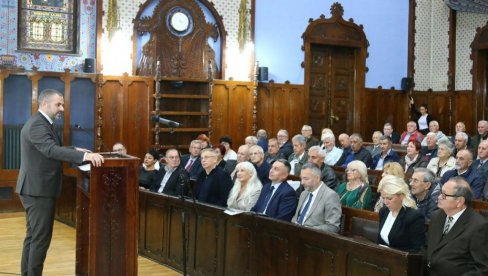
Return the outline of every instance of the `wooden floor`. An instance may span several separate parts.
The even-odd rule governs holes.
[[[0,276],[7,275],[20,275],[20,265],[22,245],[25,234],[25,218],[24,213],[12,213],[4,214],[0,213]],[[66,225],[56,221],[54,225],[54,230],[52,242],[48,252],[43,275],[49,276],[52,275],[75,275],[75,229]],[[142,257],[138,257],[138,269],[139,275],[161,275],[165,276],[174,275],[182,275],[157,263]]]

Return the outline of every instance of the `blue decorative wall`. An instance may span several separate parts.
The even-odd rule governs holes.
[[[60,72],[67,68],[73,71],[82,71],[85,58],[95,58],[96,54],[96,0],[77,0],[79,3],[79,55],[64,55],[37,53],[21,52],[17,52],[17,26],[18,0],[0,0],[0,55],[8,54],[17,56],[17,65],[22,66],[27,70],[32,70],[33,66],[37,67],[39,71],[51,71]]]

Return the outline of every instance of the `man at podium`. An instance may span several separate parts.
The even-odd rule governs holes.
[[[63,147],[61,139],[56,132],[53,126],[53,121],[62,117],[64,109],[64,101],[63,94],[53,89],[46,89],[39,94],[39,110],[26,122],[21,131],[21,162],[19,174],[17,181],[16,190],[26,211],[26,235],[23,246],[21,265],[21,275],[42,275],[44,261],[51,241],[53,229],[55,202],[61,191],[62,171],[62,162],[82,163],[84,161],[89,161],[95,166],[100,166],[105,161],[99,153],[93,153],[88,150],[74,147]]]

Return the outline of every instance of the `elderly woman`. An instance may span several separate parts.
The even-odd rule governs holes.
[[[339,195],[342,205],[344,206],[361,209],[366,209],[370,206],[371,198],[371,189],[369,185],[368,179],[367,168],[363,161],[355,160],[350,162],[347,166],[346,170],[347,182],[343,182],[336,190]]]
[[[422,155],[421,150],[421,146],[420,142],[416,141],[410,141],[407,145],[407,153],[404,158],[401,158],[399,162],[402,166],[403,167],[405,172],[410,174],[418,167],[426,167],[428,163],[428,160]]]
[[[403,179],[405,179],[405,173],[402,167],[399,163],[395,162],[390,162],[384,165],[382,177],[384,177],[388,175],[392,175],[397,176]],[[374,207],[374,212],[379,212],[380,210],[384,205],[383,198],[379,197]]]
[[[324,163],[325,163],[330,166],[331,166],[335,165],[342,155],[343,151],[343,150],[336,147],[335,144],[335,137],[333,133],[331,132],[325,132],[322,136],[322,143],[321,148],[323,151],[325,155]]]
[[[237,174],[237,178],[230,192],[228,197],[227,204],[229,208],[241,210],[248,211],[255,205],[259,197],[262,188],[262,184],[257,177],[257,173],[255,168],[253,164],[247,161],[243,161],[245,162],[238,163],[236,167]]]
[[[426,241],[425,234],[426,230],[424,217],[417,209],[416,204],[410,193],[408,186],[402,178],[396,176],[386,175],[380,182],[378,188],[386,207],[382,208],[379,213],[380,219],[378,240],[378,244],[405,251],[419,251]]]
[[[138,181],[139,182],[139,186],[145,189],[149,189],[158,171],[158,170],[155,165],[159,162],[159,152],[153,149],[150,149],[145,155],[143,163],[140,169]]]
[[[439,180],[443,175],[446,171],[451,170],[455,168],[456,158],[452,156],[455,148],[453,144],[449,141],[447,139],[443,139],[438,142],[438,148],[437,157],[431,159],[426,168],[430,170],[436,175],[436,179]]]

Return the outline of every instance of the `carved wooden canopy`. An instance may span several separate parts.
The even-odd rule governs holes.
[[[156,75],[159,61],[160,75],[164,78],[189,79],[202,80],[209,79],[209,67],[212,68],[213,78],[221,78],[221,66],[223,58],[222,50],[217,54],[208,43],[208,39],[212,38],[214,42],[221,41],[220,49],[224,49],[225,33],[221,19],[211,4],[207,7],[215,18],[216,24],[207,22],[204,12],[195,0],[171,0],[159,2],[154,9],[152,16],[141,16],[148,4],[142,5],[134,22],[134,33],[137,38],[149,33],[149,39],[143,46],[135,42],[134,57],[138,47],[142,47],[140,57],[134,60],[134,70],[137,75],[152,76]],[[216,54],[219,55],[220,59],[216,59]],[[219,64],[215,61],[220,60]]]
[[[482,28],[478,28],[475,37],[471,46],[472,48],[472,50],[479,50],[488,49],[488,24]]]

